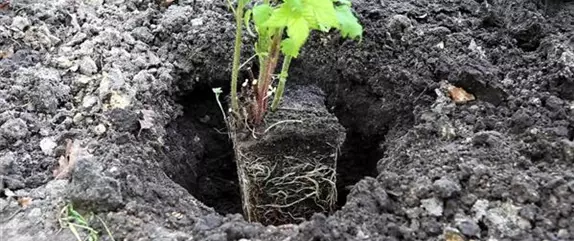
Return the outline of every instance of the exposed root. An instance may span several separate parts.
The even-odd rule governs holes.
[[[328,166],[322,163],[321,160],[301,160],[290,157],[285,157],[283,161],[277,161],[274,163],[266,162],[261,159],[256,159],[249,163],[244,165],[245,171],[251,185],[247,189],[252,194],[250,198],[252,201],[249,208],[256,217],[256,221],[269,224],[279,224],[299,222],[318,212],[323,212],[327,213],[333,210],[337,197],[335,180],[336,176],[335,166]]]

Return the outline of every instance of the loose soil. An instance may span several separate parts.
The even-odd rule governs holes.
[[[82,212],[95,212],[107,225],[117,240],[343,240],[574,240],[574,6],[573,0],[504,0],[482,1],[462,0],[354,1],[354,8],[366,30],[362,43],[341,40],[337,34],[313,35],[299,58],[292,63],[289,84],[317,84],[326,94],[325,104],[347,130],[337,169],[340,210],[329,215],[316,214],[303,223],[277,226],[246,222],[242,216],[233,151],[211,87],[222,87],[228,92],[234,29],[232,16],[223,1],[178,0],[167,8],[154,0],[10,0],[10,8],[0,9],[0,229],[3,240],[76,240],[68,229],[61,230],[57,218],[62,207],[69,202]],[[66,154],[66,140],[75,140],[72,172],[55,180],[53,170],[60,170],[59,158]],[[456,105],[441,88],[447,82],[473,94],[477,100]],[[96,230],[105,230],[98,220],[90,223]],[[244,57],[251,53],[247,44]]]

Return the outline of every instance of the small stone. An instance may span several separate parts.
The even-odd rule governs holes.
[[[196,18],[191,20],[191,25],[194,26],[202,26],[204,24],[203,19],[204,18]]]
[[[122,109],[127,107],[130,105],[130,101],[128,97],[117,92],[113,92],[110,98],[110,104],[111,109],[119,108]]]
[[[99,124],[95,127],[94,128],[94,133],[97,135],[101,135],[105,133],[107,129],[104,124]]]
[[[443,213],[443,205],[442,201],[436,198],[431,198],[427,199],[421,200],[421,204],[424,209],[432,216],[440,217]]]
[[[57,144],[52,138],[48,137],[44,138],[40,141],[40,147],[42,151],[45,155],[51,156],[53,153],[54,149],[57,145]]]
[[[461,232],[463,234],[468,237],[478,237],[480,234],[481,230],[478,224],[474,221],[473,220],[464,218],[465,219],[462,219],[456,220],[456,226]]]
[[[123,86],[125,83],[125,78],[123,72],[118,68],[112,68],[107,75],[108,79],[109,77],[110,85],[110,89],[113,90],[120,90]]]
[[[31,25],[31,24],[28,18],[23,17],[19,16],[15,16],[17,17],[14,17],[11,25],[12,28],[15,28],[21,31],[22,31]]]
[[[92,58],[88,56],[84,56],[81,60],[79,64],[79,69],[82,74],[88,75],[92,75],[96,73],[98,69],[97,70],[97,66],[95,62]]]
[[[442,198],[449,198],[457,194],[461,191],[461,188],[459,184],[445,177],[440,178],[442,179],[436,180],[433,184],[433,189],[437,195]]]
[[[72,38],[67,44],[66,42],[66,46],[73,46],[81,43],[88,37],[87,34],[83,33],[84,32],[80,32],[78,33],[72,37]]]
[[[476,201],[471,210],[473,211],[475,215],[474,218],[476,220],[480,220],[486,215],[486,211],[489,205],[489,201],[484,199],[480,199]]]
[[[28,126],[26,124],[22,119],[18,118],[14,118],[7,121],[1,126],[0,127],[0,134],[4,136],[5,138],[13,140],[17,140],[21,139],[26,138],[29,134]]]
[[[74,65],[73,61],[72,61],[66,57],[65,57],[62,56],[55,59],[55,63],[59,68],[66,69],[70,68]]]
[[[98,98],[96,96],[88,95],[84,97],[82,103],[82,107],[87,110],[89,110],[97,104],[98,100]]]
[[[77,125],[81,123],[81,121],[83,121],[85,117],[84,116],[82,113],[78,113],[74,115],[73,120],[72,118],[73,123]]]

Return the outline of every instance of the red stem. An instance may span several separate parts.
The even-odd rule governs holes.
[[[268,99],[266,98],[267,92],[271,83],[272,76],[275,71],[277,64],[279,56],[280,50],[280,44],[282,36],[282,28],[274,35],[270,48],[270,54],[265,60],[267,63],[264,70],[259,71],[263,71],[260,80],[258,80],[257,93],[257,108],[256,115],[254,119],[254,124],[257,125],[261,124],[268,105]]]

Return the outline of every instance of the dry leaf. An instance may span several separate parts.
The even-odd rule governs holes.
[[[465,241],[465,239],[458,231],[458,230],[447,229],[446,231],[445,229],[444,237],[446,241]]]
[[[12,57],[14,52],[12,47],[9,48],[4,50],[0,50],[0,59],[7,59],[11,57]],[[3,0],[0,0],[1,1]]]
[[[31,205],[32,199],[33,198],[27,197],[19,197],[17,201],[19,205],[23,208],[26,208]]]
[[[447,88],[449,96],[454,102],[458,104],[462,104],[475,100],[475,96],[469,93],[463,89],[462,88],[449,85]]]
[[[0,10],[8,10],[10,6],[10,0],[0,0]]]
[[[160,0],[160,5],[163,7],[167,7],[171,5],[174,1],[175,0]]]
[[[54,172],[54,177],[57,179],[63,179],[68,178],[71,172],[75,166],[77,158],[80,148],[78,141],[72,141],[67,138],[66,152],[65,156],[60,156],[59,160],[59,164],[58,168]]]

